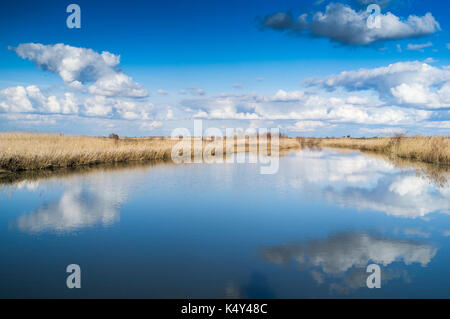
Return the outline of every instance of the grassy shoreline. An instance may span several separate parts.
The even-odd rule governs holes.
[[[103,164],[158,161],[171,161],[171,154],[173,146],[177,144],[180,140],[162,137],[146,138],[125,138],[121,139],[97,137],[77,136],[64,136],[47,134],[27,133],[0,133],[0,175],[8,174],[14,172],[64,168],[70,168]],[[442,165],[450,165],[450,137],[437,136],[431,137],[410,137],[397,136],[391,137],[363,139],[345,138],[279,138],[280,152],[307,146],[341,148],[375,152],[393,157],[409,159],[427,163]],[[245,141],[245,152],[250,150],[249,140]],[[203,148],[212,140],[204,140]],[[237,152],[235,140],[235,147],[231,152]]]
[[[300,144],[310,143],[320,147],[328,147],[354,149],[365,151],[370,151],[384,154],[388,156],[414,160],[427,163],[442,165],[450,165],[450,137],[440,136],[436,136],[424,137],[420,136],[414,137],[406,137],[398,135],[393,137],[371,138],[367,139],[345,138],[311,139],[300,140]]]
[[[13,172],[76,167],[103,164],[157,161],[171,161],[172,149],[180,140],[162,137],[148,138],[112,138],[77,136],[64,136],[47,134],[27,133],[0,133],[0,174]],[[299,147],[298,140],[290,138],[279,138],[280,151]],[[247,152],[250,148],[248,138],[245,142],[245,149]],[[202,144],[203,148],[212,140],[204,140]],[[230,152],[237,152],[235,140],[235,148]],[[195,151],[192,143],[192,150]]]

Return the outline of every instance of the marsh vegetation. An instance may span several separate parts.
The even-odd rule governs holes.
[[[107,137],[70,136],[30,133],[0,133],[0,175],[14,172],[78,167],[105,164],[157,161],[171,161],[171,153],[174,146],[178,143],[179,139],[160,137],[136,138],[121,138],[117,136]],[[283,152],[302,147],[323,147],[355,149],[363,151],[369,151],[386,155],[392,158],[408,159],[428,163],[443,165],[450,165],[450,138],[445,136],[423,137],[406,137],[400,135],[392,137],[372,138],[363,138],[359,139],[351,138],[328,138],[324,139],[304,138],[290,138],[282,136],[279,139],[279,151]],[[235,140],[234,147],[227,152],[251,151],[259,148],[260,139],[251,139],[247,138],[243,141]],[[222,142],[211,138],[200,138],[203,151],[207,144],[214,142],[223,145],[223,154],[227,153],[225,137]],[[236,146],[240,143],[246,147],[240,149]],[[269,152],[271,139],[267,139]]]

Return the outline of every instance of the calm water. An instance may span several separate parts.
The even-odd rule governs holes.
[[[89,172],[49,178],[24,180],[0,187],[0,297],[133,297],[166,298],[245,298],[428,297],[450,297],[450,185],[440,185],[416,172],[412,167],[398,168],[388,161],[354,152],[342,153],[333,150],[311,151],[303,150],[281,158],[279,174],[273,175],[260,175],[258,166],[253,164],[203,165],[162,165],[111,170],[97,169]],[[373,263],[380,264],[382,271],[382,288],[371,290],[366,287],[366,266]],[[80,264],[82,275],[82,289],[66,289],[66,265]]]

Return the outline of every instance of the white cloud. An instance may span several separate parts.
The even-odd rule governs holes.
[[[429,108],[441,108],[450,106],[450,95],[447,95],[450,85],[450,69],[446,67],[434,67],[426,63],[416,61],[411,62],[400,62],[383,67],[371,69],[361,69],[357,71],[345,71],[339,74],[329,76],[324,79],[317,80],[313,79],[308,80],[306,84],[315,85],[319,85],[329,90],[334,90],[341,87],[349,91],[357,91],[372,90],[378,93],[381,99],[388,103],[394,103],[406,106],[417,106]]]
[[[13,122],[19,126],[20,128],[31,125],[35,126],[36,124],[41,126],[46,125],[46,126],[55,124],[57,122],[58,116],[54,114],[50,115],[37,114],[21,113],[0,113],[0,118]]]
[[[422,62],[429,64],[436,63],[439,61],[431,57],[428,58],[427,58]]]
[[[394,125],[409,126],[420,124],[424,128],[446,129],[443,121],[428,125],[428,119],[450,105],[450,67],[435,67],[423,62],[400,62],[384,67],[354,71],[347,71],[320,79],[306,81],[313,87],[296,90],[280,89],[272,94],[265,95],[254,93],[232,94],[221,94],[217,96],[205,96],[204,89],[192,87],[179,91],[187,97],[176,105],[155,107],[146,99],[131,98],[141,95],[140,87],[119,69],[120,57],[108,52],[97,53],[89,49],[77,48],[61,44],[47,46],[40,44],[23,44],[14,49],[18,54],[35,62],[40,68],[49,70],[60,75],[69,87],[89,94],[75,94],[70,92],[54,94],[49,92],[56,89],[43,90],[35,86],[6,88],[0,91],[0,112],[9,113],[77,114],[84,116],[100,118],[134,120],[160,120],[184,119],[200,118],[218,120],[272,121],[273,124],[295,132],[319,132],[320,130],[339,129],[351,124],[384,126],[368,128],[391,133]],[[158,89],[157,94],[167,94],[166,90]],[[289,120],[288,124],[277,122],[285,120]]]
[[[433,46],[434,45],[430,42],[426,42],[428,43],[420,44],[408,44],[407,49],[411,51],[419,51],[423,52],[425,48],[428,48]]]
[[[439,121],[435,122],[428,122],[424,124],[425,126],[426,127],[433,128],[450,129],[450,121]]]
[[[140,126],[140,130],[145,131],[151,131],[162,126],[163,124],[162,122],[158,121],[153,121],[149,123],[148,122],[142,123]]]
[[[0,91],[0,112],[11,114],[20,113],[62,114],[66,115],[75,114],[85,115],[91,117],[117,117],[129,120],[146,120],[151,118],[151,114],[154,108],[153,104],[144,100],[127,100],[116,98],[112,98],[101,95],[88,96],[83,100],[70,92],[65,92],[60,96],[44,94],[37,86],[32,85],[26,87],[20,86],[7,88]]]
[[[173,120],[174,118],[174,114],[172,109],[170,108],[168,108],[165,119],[168,120]]]
[[[158,89],[157,92],[157,94],[162,95],[168,95],[168,92],[162,89]]]
[[[325,12],[316,12],[309,21],[306,13],[302,14],[296,20],[288,13],[280,12],[266,17],[263,22],[264,26],[269,27],[276,30],[293,32],[298,35],[307,32],[314,36],[322,36],[341,43],[356,45],[367,45],[376,42],[409,38],[415,38],[432,34],[440,30],[440,26],[431,13],[427,13],[422,17],[411,15],[406,19],[401,19],[390,12],[379,14],[380,24],[381,28],[370,28],[366,25],[369,14],[366,10],[356,11],[347,5],[336,3],[331,3],[326,8]]]
[[[95,97],[88,98],[84,101],[85,113],[86,115],[91,116],[98,116],[103,117],[108,115],[113,112],[111,111],[113,110],[112,105],[112,101],[109,99],[103,96],[93,96]]]
[[[429,88],[417,83],[409,84],[403,83],[396,87],[391,88],[391,92],[392,94],[400,104],[424,105],[425,106],[440,106],[439,100],[437,95],[431,92]]]
[[[179,94],[184,95],[188,92],[192,95],[195,96],[203,96],[207,93],[201,88],[188,88],[186,92],[186,90],[181,90],[180,89]]]
[[[271,99],[273,101],[296,101],[303,97],[304,96],[304,92],[302,91],[287,91],[279,89]]]
[[[135,82],[120,69],[120,56],[105,51],[100,54],[90,49],[81,48],[65,45],[61,43],[53,45],[45,45],[37,43],[24,43],[15,48],[9,48],[16,52],[22,58],[31,60],[40,68],[59,75],[69,88],[74,89],[83,89],[85,84],[92,83],[88,89],[90,93],[108,96],[143,97],[149,95],[139,84]]]
[[[124,100],[109,98],[99,95],[88,98],[84,101],[84,113],[89,116],[103,117],[110,116],[117,116],[127,120],[146,120],[151,118],[151,112],[154,105],[146,101]]]
[[[48,113],[52,113],[73,114],[78,113],[78,107],[76,99],[73,93],[65,93],[63,98],[59,98],[54,95],[45,96],[38,87],[33,85],[25,87],[21,86],[7,88],[0,91],[0,111],[8,113],[31,113],[35,112]]]
[[[29,99],[28,98],[28,94],[26,89],[22,86],[13,87],[7,88],[1,91],[0,92],[0,99],[1,97],[0,107],[3,112],[10,112],[14,113],[23,112],[31,112],[35,111]]]
[[[130,120],[140,119],[141,120],[147,120],[151,118],[150,112],[152,111],[154,107],[151,103],[144,101],[140,102],[132,101],[117,100],[114,105],[116,111],[122,118]]]
[[[110,73],[112,74],[105,75],[100,78],[93,84],[89,88],[89,93],[94,94],[108,96],[113,97],[117,96],[130,97],[146,97],[148,94],[140,85],[136,83],[128,76],[123,73]]]
[[[292,126],[288,126],[287,129],[294,132],[312,132],[325,126],[326,126],[326,124],[322,122],[318,121],[298,121]]]
[[[333,123],[382,124],[388,125],[407,124],[415,124],[430,117],[431,113],[427,111],[391,106],[380,106],[379,101],[374,101],[367,97],[351,95],[347,97],[327,97],[327,92],[307,93],[303,91],[288,91],[280,90],[271,96],[263,96],[255,94],[223,95],[201,99],[185,100],[181,104],[194,113],[196,118],[218,119],[275,120],[328,121],[327,127],[331,127]],[[307,128],[301,126],[298,130]],[[296,127],[289,127],[290,130]]]
[[[420,237],[424,238],[428,238],[432,235],[429,233],[425,232],[418,228],[408,228],[403,230],[403,233],[408,236]]]
[[[402,134],[405,133],[405,130],[401,128],[390,127],[382,128],[369,128],[365,127],[360,129],[360,132],[365,133],[376,134],[380,134],[385,136],[388,135]]]

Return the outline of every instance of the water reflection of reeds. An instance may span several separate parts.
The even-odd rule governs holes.
[[[412,168],[415,169],[416,175],[423,178],[427,180],[435,186],[440,188],[446,186],[450,179],[450,167],[447,165],[443,165],[431,164],[410,159],[396,157],[374,152],[366,151],[361,152],[372,157],[376,157],[390,162],[395,166],[402,170],[408,170]]]
[[[343,155],[354,153],[360,153],[386,161],[393,164],[396,167],[403,170],[415,169],[416,175],[430,181],[435,186],[440,188],[446,186],[450,179],[450,165],[444,165],[434,164],[418,161],[413,159],[403,158],[396,156],[378,152],[366,150],[359,150],[336,147],[325,147],[325,149],[332,149]],[[302,149],[307,149],[311,151],[320,151],[324,148],[318,144],[304,143],[302,145]]]
[[[83,166],[71,168],[63,168],[28,171],[23,171],[1,175],[0,176],[0,185],[6,186],[15,184],[19,182],[26,181],[32,182],[33,181],[47,180],[61,178],[67,178],[76,177],[84,175],[85,176],[100,172],[107,172],[128,170],[149,169],[156,166],[171,165],[175,165],[174,163],[166,161],[149,161],[145,162],[114,163],[110,164],[98,164],[90,166]]]

